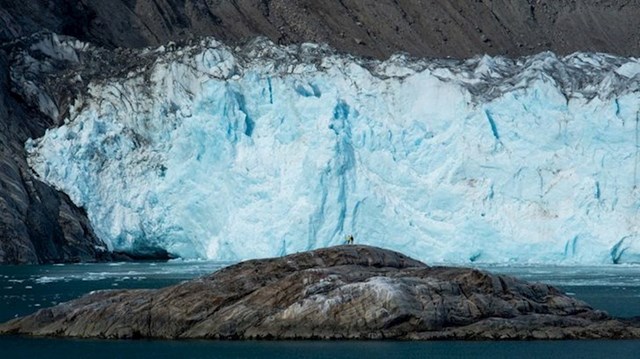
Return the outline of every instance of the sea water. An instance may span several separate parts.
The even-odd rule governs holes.
[[[430,342],[376,341],[208,341],[117,340],[38,339],[12,336],[0,337],[0,358],[70,358],[91,356],[91,358],[138,358],[142,357],[165,358],[179,357],[184,358],[423,358],[476,358],[480,357],[503,358],[515,357],[522,358],[636,358],[640,352],[640,340],[526,341],[480,342],[456,341]],[[158,288],[210,273],[229,264],[224,262],[189,261],[174,261],[163,263],[127,263],[27,266],[0,266],[0,321],[31,313],[39,309],[78,297],[93,290],[132,288]],[[496,273],[503,273],[531,281],[540,281],[555,285],[571,295],[615,316],[625,317],[640,316],[640,266],[595,266],[591,267],[563,266],[485,266],[480,268]]]

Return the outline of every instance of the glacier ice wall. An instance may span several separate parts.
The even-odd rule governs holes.
[[[26,144],[32,166],[42,179],[62,190],[87,211],[98,235],[119,250],[155,244],[184,257],[229,260],[271,256],[342,243],[346,234],[354,234],[356,242],[392,248],[428,261],[462,262],[509,262],[620,263],[640,261],[639,115],[640,107],[640,61],[601,54],[575,54],[561,59],[550,52],[519,59],[480,57],[465,61],[413,60],[398,55],[384,62],[352,58],[313,44],[280,48],[263,39],[234,50],[210,39],[182,48],[148,50],[139,56],[158,56],[153,65],[134,69],[125,77],[92,83],[89,93],[76,101],[65,124]]]

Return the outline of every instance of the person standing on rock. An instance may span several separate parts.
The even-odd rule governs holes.
[[[351,234],[346,236],[346,244],[352,244],[354,243],[354,239],[353,234],[352,236]]]

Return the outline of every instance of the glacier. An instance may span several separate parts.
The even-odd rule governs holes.
[[[353,234],[356,242],[394,249],[428,262],[547,263],[640,263],[640,173],[640,60],[603,54],[576,53],[562,58],[550,52],[517,59],[483,56],[467,60],[415,59],[400,54],[381,62],[337,53],[323,44],[279,46],[261,38],[234,48],[210,38],[182,46],[170,45],[142,51],[138,56],[154,59],[151,65],[140,65],[121,76],[92,82],[87,93],[77,98],[62,126],[48,131],[44,137],[26,142],[30,165],[41,179],[67,193],[76,204],[85,208],[98,236],[114,249],[129,250],[145,246],[159,246],[182,257],[231,260],[273,256],[343,243],[346,235]]]

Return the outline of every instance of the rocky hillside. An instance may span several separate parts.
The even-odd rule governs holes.
[[[637,56],[640,49],[640,28],[636,26],[640,13],[640,1],[634,0],[553,0],[380,0],[372,1],[350,0],[223,0],[72,0],[63,2],[45,1],[1,0],[0,13],[0,41],[26,35],[44,28],[107,46],[138,47],[163,44],[169,41],[195,36],[212,35],[223,41],[236,41],[264,34],[277,43],[325,42],[342,51],[367,56],[386,57],[395,52],[404,51],[417,56],[451,57],[468,57],[483,53],[494,54],[523,55],[548,50],[563,54],[579,51],[595,51]]]

